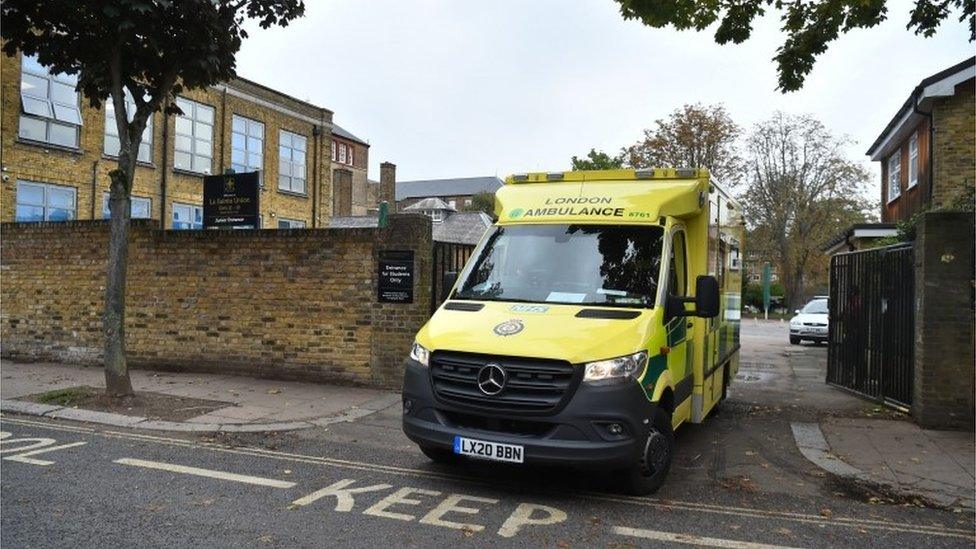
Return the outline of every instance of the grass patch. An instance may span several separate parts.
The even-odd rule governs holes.
[[[85,400],[92,396],[92,389],[85,387],[74,387],[71,388],[55,390],[40,394],[36,397],[36,401],[48,404],[54,404],[62,406],[69,406]]]

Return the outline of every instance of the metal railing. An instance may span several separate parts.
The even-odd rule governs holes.
[[[830,384],[848,390],[872,400],[904,409],[911,407],[914,364],[914,255],[911,243],[835,255],[831,260],[830,275],[828,360],[826,381]]]
[[[460,272],[476,246],[466,244],[442,242],[433,242],[433,269],[431,303],[431,314],[435,311],[442,301],[441,296],[444,285],[444,277],[447,272]]]

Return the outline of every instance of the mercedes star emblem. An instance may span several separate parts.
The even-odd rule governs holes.
[[[485,395],[492,396],[499,394],[504,388],[507,379],[507,375],[504,369],[498,363],[489,363],[480,369],[478,376],[478,387]]]

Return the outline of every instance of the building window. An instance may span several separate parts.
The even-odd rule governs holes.
[[[448,205],[453,209],[456,209],[456,200],[452,199],[448,201]]]
[[[333,162],[337,160],[337,144],[335,140],[333,140],[331,144],[331,158]]]
[[[120,150],[120,144],[113,102],[111,96],[105,102],[105,135],[103,153],[109,156],[117,157]],[[150,114],[140,142],[137,155],[138,162],[151,163],[152,159],[152,140],[153,134],[152,130],[153,118]],[[124,100],[128,119],[130,123],[136,111],[136,105],[130,94],[126,89]]]
[[[338,161],[341,163],[345,164],[346,162],[347,155],[346,150],[346,145],[341,143],[339,145],[339,156]]]
[[[173,229],[178,230],[198,230],[203,228],[203,211],[201,206],[185,204],[173,203]]]
[[[130,196],[130,218],[135,219],[146,219],[151,218],[151,199],[142,197]],[[110,193],[106,192],[103,195],[103,219],[110,219],[111,215],[109,204]]]
[[[210,174],[212,169],[214,108],[204,104],[182,98],[177,98],[176,104],[184,114],[175,116],[174,168],[204,174]]]
[[[354,147],[352,146],[347,146],[347,161],[348,165],[352,166],[354,163]]]
[[[306,137],[286,131],[281,129],[279,140],[279,189],[290,192],[306,194],[306,187],[305,183],[306,175]]]
[[[919,153],[918,134],[917,132],[911,136],[909,144],[909,176],[908,187],[911,188],[917,185],[919,172]]]
[[[38,63],[36,57],[24,55],[22,59],[21,88],[21,105],[22,111],[19,122],[19,137],[25,139],[78,149],[79,143],[79,130],[82,123],[79,94],[75,89],[78,76],[62,74],[53,75]]]
[[[900,196],[901,167],[900,163],[901,157],[901,152],[899,148],[888,160],[888,202],[891,202]]]
[[[24,181],[18,181],[17,186],[15,221],[20,222],[65,221],[75,219],[76,203],[76,189],[72,187]]]
[[[231,167],[235,172],[240,173],[256,171],[259,173],[259,180],[263,183],[263,166],[264,124],[255,120],[236,115],[234,115],[232,121],[232,134]]]
[[[279,218],[277,223],[278,229],[297,229],[306,227],[306,223],[303,221],[293,220],[289,219]]]
[[[443,221],[445,217],[443,210],[428,210],[424,212],[430,217],[434,223],[439,223]]]

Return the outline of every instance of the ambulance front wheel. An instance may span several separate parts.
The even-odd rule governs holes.
[[[624,471],[624,488],[629,494],[642,496],[654,493],[662,486],[668,474],[674,454],[674,436],[672,425],[671,415],[665,410],[658,408],[652,425],[648,431],[640,457],[635,465]]]

